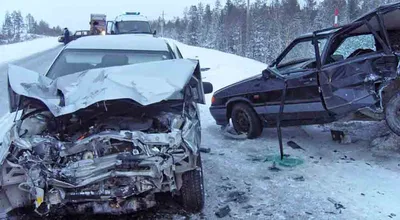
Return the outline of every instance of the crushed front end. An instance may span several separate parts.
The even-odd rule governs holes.
[[[149,208],[156,204],[154,194],[160,192],[170,192],[177,195],[182,185],[182,176],[185,172],[198,169],[200,137],[201,128],[196,103],[180,101],[167,101],[147,106],[141,106],[131,100],[116,100],[97,103],[74,113],[56,117],[43,105],[31,102],[20,118],[6,135],[1,151],[0,184],[0,213],[4,214],[15,208],[32,205],[35,211],[41,215],[62,209],[75,213],[85,212],[118,214],[127,213]]]

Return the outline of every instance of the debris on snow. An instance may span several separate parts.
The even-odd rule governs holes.
[[[304,176],[296,176],[292,178],[294,179],[293,180],[301,182],[305,181],[305,180]]]
[[[396,214],[392,213],[391,214],[387,216],[390,218],[396,217]]]
[[[275,162],[273,162],[272,166],[268,168],[269,170],[273,172],[277,172],[281,171],[281,169],[277,167]]]
[[[335,205],[336,210],[340,210],[339,211],[340,214],[342,209],[346,209],[341,203],[336,201],[332,198],[328,197],[328,201]]]
[[[210,153],[211,151],[211,149],[209,148],[201,147],[200,150],[200,152],[205,153]]]
[[[232,126],[228,125],[222,127],[222,131],[224,135],[224,136],[234,139],[245,140],[247,139],[247,135],[245,134],[238,134]]]
[[[289,141],[288,143],[287,141],[287,145],[291,147],[293,149],[300,149],[304,151],[306,150],[304,149],[299,145],[293,141]]]
[[[235,202],[240,203],[240,204],[245,203],[249,201],[249,197],[247,196],[245,192],[241,191],[232,191],[234,192],[230,192],[227,197],[228,197],[226,202],[233,202],[231,201]]]
[[[231,209],[230,209],[229,205],[227,205],[221,208],[216,212],[215,211],[215,215],[219,218],[222,218],[226,216],[230,213]]]
[[[333,130],[331,130],[331,134],[333,142],[334,141],[341,142],[345,135],[343,131]]]

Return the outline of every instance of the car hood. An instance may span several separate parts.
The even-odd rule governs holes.
[[[52,113],[56,116],[66,115],[87,107],[91,105],[102,101],[122,99],[131,99],[142,105],[148,105],[160,102],[166,100],[183,99],[182,90],[189,81],[194,73],[198,68],[198,61],[194,60],[181,59],[175,60],[161,61],[122,66],[89,70],[60,77],[54,80],[35,72],[13,65],[9,65],[8,78],[9,87],[10,109],[11,112],[17,110],[17,104],[19,99],[19,95],[39,100],[45,104]]]
[[[220,98],[227,96],[229,96],[226,92],[227,90],[234,89],[236,87],[241,85],[258,78],[262,77],[262,74],[258,74],[244,79],[237,82],[224,87],[218,90],[214,93],[214,96]]]

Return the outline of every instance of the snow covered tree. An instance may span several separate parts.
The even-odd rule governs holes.
[[[7,11],[5,15],[4,23],[3,24],[2,29],[3,35],[6,39],[10,39],[13,38],[14,34],[14,30],[12,18],[9,12]]]
[[[189,12],[188,11],[188,16],[189,22],[187,28],[187,42],[192,45],[197,46],[199,45],[200,36],[199,31],[201,23],[200,22],[200,15],[199,17],[197,6],[191,6]]]
[[[29,13],[25,18],[26,27],[27,31],[27,33],[35,33],[35,31],[37,24],[33,16]]]
[[[14,35],[14,40],[15,42],[19,42],[21,38],[21,34],[23,33],[24,29],[24,20],[22,15],[20,11],[13,11],[11,15],[13,25]]]

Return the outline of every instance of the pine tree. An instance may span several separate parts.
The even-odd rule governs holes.
[[[199,36],[200,20],[198,12],[197,6],[191,6],[189,11],[188,14],[188,20],[189,22],[187,28],[187,38],[186,36],[187,42],[191,45],[198,46],[199,44]]]
[[[26,25],[27,33],[35,33],[35,29],[37,25],[35,20],[33,16],[30,13],[26,16],[25,21]]]
[[[19,42],[21,39],[21,34],[23,33],[24,29],[24,22],[23,17],[20,11],[13,11],[13,13],[11,14],[13,26],[14,32],[14,42]]]
[[[12,18],[9,12],[7,11],[5,15],[5,19],[2,28],[3,36],[4,36],[6,40],[11,40],[13,38],[14,34],[13,30],[13,25]]]

